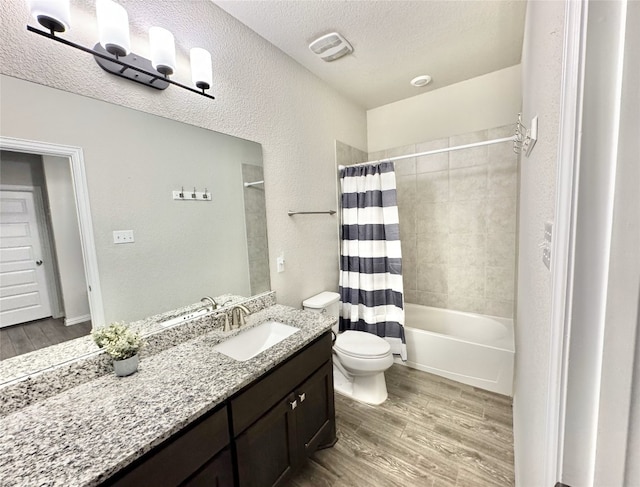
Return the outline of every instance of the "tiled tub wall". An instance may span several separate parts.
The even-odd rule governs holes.
[[[513,318],[516,247],[517,184],[518,160],[510,142],[404,160],[396,162],[396,172],[402,246],[405,298],[407,302],[437,307],[504,317]],[[444,148],[514,135],[514,127],[510,125],[369,154],[371,160]]]
[[[270,275],[267,232],[266,208],[264,184],[244,188],[245,217],[247,237],[251,294],[256,295],[270,290]],[[264,181],[263,167],[247,164],[242,164],[243,183]]]
[[[355,164],[362,162],[366,162],[368,159],[368,154],[361,150],[344,143],[336,140],[336,161],[337,165],[346,165],[344,166]]]

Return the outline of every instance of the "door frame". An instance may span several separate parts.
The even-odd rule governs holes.
[[[557,160],[555,219],[552,242],[550,335],[549,342],[549,373],[546,415],[544,479],[547,485],[554,486],[561,478],[563,455],[565,410],[566,402],[566,377],[571,318],[571,299],[573,292],[573,273],[575,246],[575,221],[577,209],[577,180],[580,156],[581,124],[584,72],[584,51],[586,47],[586,6],[581,2],[566,1],[565,6],[565,24],[562,73],[562,83]]]
[[[32,193],[34,201],[35,214],[40,235],[40,243],[43,256],[46,280],[46,285],[48,290],[51,314],[54,319],[62,317],[64,313],[61,305],[62,301],[56,272],[57,265],[53,263],[55,257],[52,248],[52,240],[44,206],[44,200],[41,187],[32,185],[22,185],[0,184],[0,191],[5,192],[27,192]]]
[[[88,297],[93,328],[104,326],[104,311],[93,228],[89,198],[89,193],[82,148],[78,147],[10,137],[0,136],[0,149],[9,151],[66,158],[69,160],[78,220],[83,260],[87,284]]]

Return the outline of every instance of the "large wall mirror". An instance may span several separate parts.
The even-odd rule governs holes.
[[[103,317],[92,316],[95,326],[115,321],[133,321],[199,301],[205,295],[235,294],[248,297],[270,289],[263,184],[244,185],[263,180],[261,145],[256,143],[160,117],[2,75],[0,136],[80,148],[84,164]],[[34,261],[31,268],[45,271],[44,290],[48,290],[52,313],[64,317],[70,325],[85,318],[89,311],[87,294],[95,291],[86,275],[81,244],[82,228],[78,226],[74,177],[68,158],[26,153],[3,147],[1,188],[3,213],[2,252],[7,260],[18,258],[5,250],[11,229],[20,230],[7,219],[14,208],[23,207],[33,212],[39,240],[45,248],[25,254]],[[210,199],[191,198],[193,192],[210,194]],[[174,199],[173,191],[184,192],[184,200]],[[3,262],[3,270],[11,272],[11,262]],[[7,293],[3,295],[3,310],[8,309]]]

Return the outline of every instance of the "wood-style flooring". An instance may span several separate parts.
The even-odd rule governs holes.
[[[2,360],[33,351],[86,335],[91,332],[91,322],[89,321],[71,326],[65,326],[63,318],[56,319],[50,318],[46,318],[41,320],[0,328],[0,360]]]
[[[385,373],[389,398],[382,406],[372,407],[356,402],[336,393],[335,398],[338,441],[334,447],[316,452],[304,469],[288,483],[288,487],[384,487],[388,486],[417,487],[461,487],[514,486],[514,467],[511,398],[485,391],[400,365],[395,364]]]

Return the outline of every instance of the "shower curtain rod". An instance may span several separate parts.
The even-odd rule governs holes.
[[[410,158],[436,154],[440,153],[453,151],[495,144],[509,141],[513,142],[517,141],[517,136],[512,136],[496,139],[473,143],[457,146],[417,153],[393,157],[350,165],[349,167],[359,166],[373,164],[381,162],[386,162],[397,161]],[[338,169],[343,169],[347,166],[340,165]]]

